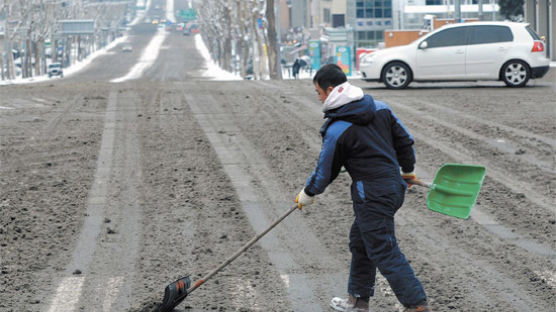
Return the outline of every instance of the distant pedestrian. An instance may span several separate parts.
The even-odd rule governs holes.
[[[369,95],[364,95],[363,90],[350,84],[339,66],[332,64],[324,65],[315,75],[313,82],[319,98],[323,105],[323,110],[326,120],[320,131],[323,140],[321,152],[316,167],[295,199],[299,209],[314,202],[314,196],[323,193],[326,188],[338,175],[343,166],[352,177],[351,194],[355,218],[351,227],[349,247],[352,255],[346,299],[333,298],[329,306],[338,311],[359,312],[369,311],[369,298],[373,296],[377,268],[387,280],[398,299],[408,311],[430,311],[424,289],[398,246],[394,230],[394,215],[403,204],[405,192],[408,185],[404,180],[417,179],[414,172],[415,156],[413,148],[414,140],[402,123],[384,102],[376,101]]]
[[[297,79],[298,74],[299,76],[300,64],[300,60],[298,59],[296,59],[293,64],[292,69],[292,71],[294,79]]]

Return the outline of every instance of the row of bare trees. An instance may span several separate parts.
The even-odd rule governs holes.
[[[2,80],[9,79],[14,79],[20,76],[24,78],[45,74],[47,70],[47,58],[52,56],[52,61],[59,61],[57,52],[58,46],[64,44],[64,50],[68,47],[70,42],[77,41],[79,47],[76,54],[78,60],[117,35],[111,30],[116,29],[126,13],[126,2],[108,2],[88,0],[0,0],[0,29],[4,29],[3,43],[0,47],[0,76]],[[95,35],[80,37],[61,37],[59,20],[90,19],[95,21]],[[51,55],[47,55],[45,45],[46,41],[50,42]],[[68,58],[67,62],[73,63],[75,59]],[[15,50],[18,59],[13,59]]]
[[[199,12],[199,20],[205,42],[214,59],[218,62],[223,69],[231,72],[238,71],[241,77],[245,77],[252,74],[255,79],[281,79],[281,71],[278,56],[279,43],[277,39],[275,11],[275,0],[197,0],[195,4]]]

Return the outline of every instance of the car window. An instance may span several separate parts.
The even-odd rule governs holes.
[[[505,26],[493,25],[483,25],[479,26],[475,26],[471,27],[471,33],[470,40],[469,44],[483,44],[505,42],[509,42],[513,41],[513,35],[509,27]]]
[[[426,39],[428,48],[433,48],[453,46],[464,45],[466,44],[466,29],[469,27],[455,27],[453,28],[449,28],[432,35]]]
[[[529,26],[527,26],[526,29],[535,41],[536,40],[541,40],[541,39],[535,31]]]

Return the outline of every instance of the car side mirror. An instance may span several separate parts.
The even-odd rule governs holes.
[[[418,45],[419,49],[427,49],[428,45],[427,41],[422,41],[419,45],[419,47]]]

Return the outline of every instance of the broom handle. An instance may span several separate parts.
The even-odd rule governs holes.
[[[296,205],[291,208],[284,214],[276,220],[265,230],[252,239],[248,242],[240,249],[226,260],[218,267],[207,274],[199,280],[192,286],[187,290],[188,294],[192,292],[213,276],[215,274],[221,270],[230,263],[234,260],[246,250],[254,244],[284,219],[294,211],[299,208]]]

